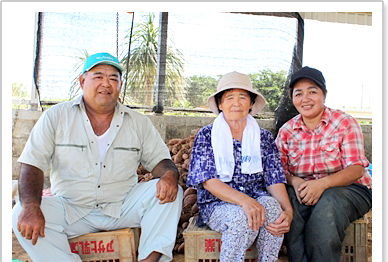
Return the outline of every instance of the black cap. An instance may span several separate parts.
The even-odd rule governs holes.
[[[300,69],[293,74],[291,75],[291,79],[289,87],[292,89],[296,82],[302,79],[309,79],[313,81],[325,92],[326,90],[325,78],[323,76],[322,72],[314,68],[311,68],[307,66],[305,66]]]

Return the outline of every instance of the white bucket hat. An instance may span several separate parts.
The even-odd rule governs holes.
[[[232,89],[242,89],[257,95],[255,102],[250,113],[253,116],[260,112],[263,109],[266,102],[262,94],[252,88],[252,83],[250,77],[247,75],[243,74],[233,71],[233,72],[225,74],[220,80],[218,84],[216,92],[209,96],[207,103],[212,112],[218,115],[219,111],[217,104],[215,100],[215,95],[225,90]]]

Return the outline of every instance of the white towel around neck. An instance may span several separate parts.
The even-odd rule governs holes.
[[[233,137],[229,126],[224,117],[222,111],[214,121],[211,134],[211,139],[216,165],[216,169],[220,180],[224,182],[230,182],[233,176],[235,164],[233,153]],[[242,163],[241,165],[243,174],[250,174],[262,172],[262,167],[260,143],[260,129],[256,120],[250,115],[248,115],[246,127],[243,132],[242,143]]]

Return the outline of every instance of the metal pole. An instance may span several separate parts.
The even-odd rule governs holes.
[[[160,20],[159,25],[159,31],[157,62],[158,60],[157,68],[157,78],[156,85],[157,83],[156,104],[154,110],[155,114],[163,114],[164,105],[165,91],[165,80],[166,74],[165,76],[166,68],[167,39],[168,17],[168,12],[161,12],[159,19]]]
[[[125,103],[125,99],[127,84],[128,77],[129,65],[129,61],[131,53],[130,54],[131,48],[131,42],[133,30],[134,18],[134,12],[130,12],[132,13],[132,21],[130,35],[128,47],[128,52],[126,64],[127,64],[126,71],[125,83],[124,86],[123,99],[122,103],[124,104]]]
[[[30,103],[31,109],[36,111],[40,105],[39,83],[40,71],[41,50],[42,32],[43,14],[42,12],[38,12],[37,14],[36,12],[36,22],[35,26],[36,32],[35,34],[34,64],[33,80],[31,94],[31,99]]]

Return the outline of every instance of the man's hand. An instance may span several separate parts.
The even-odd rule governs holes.
[[[42,212],[39,205],[35,204],[26,204],[23,208],[19,216],[17,227],[23,237],[27,239],[32,240],[32,245],[35,245],[37,242],[38,236],[45,237],[44,232],[45,224],[45,220]]]
[[[160,204],[162,204],[170,202],[174,202],[177,196],[178,188],[178,183],[179,173],[177,168],[175,164],[169,159],[164,159],[157,164],[152,171],[153,177],[161,177],[157,184],[157,192],[156,197],[160,199]]]
[[[246,215],[247,215],[249,227],[253,229],[254,231],[258,231],[260,227],[262,227],[264,224],[266,220],[265,209],[261,204],[254,199],[249,197],[247,197],[245,201],[241,204],[241,206]]]
[[[293,216],[292,212],[288,211],[282,211],[282,212],[275,222],[273,223],[268,223],[267,227],[266,228],[268,232],[275,236],[281,236],[281,235],[289,232]]]
[[[162,204],[172,202],[174,202],[177,196],[178,191],[177,176],[174,172],[168,171],[170,172],[165,173],[160,179],[157,184],[157,192],[156,197],[159,198],[160,202],[158,203]]]
[[[17,229],[21,232],[21,235],[27,239],[32,239],[32,244],[35,245],[39,236],[44,237],[45,219],[40,207],[43,184],[44,175],[43,171],[36,167],[26,164],[22,163],[21,168],[19,179],[19,186],[20,198],[22,209],[18,219]]]
[[[327,189],[326,183],[321,179],[316,180],[306,181],[299,186],[297,196],[299,192],[299,195],[302,203],[306,205],[310,205],[312,206],[316,204],[325,190]]]

